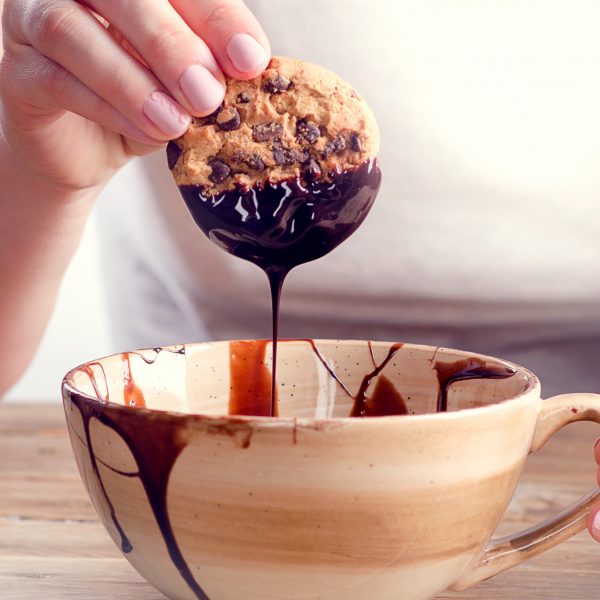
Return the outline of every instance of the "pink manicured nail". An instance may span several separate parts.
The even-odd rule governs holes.
[[[190,125],[191,117],[186,113],[166,94],[160,91],[156,90],[149,94],[143,105],[142,110],[145,116],[165,135],[171,137],[177,137],[183,134]]]
[[[219,107],[223,100],[225,92],[225,86],[217,80],[208,69],[201,65],[196,64],[188,67],[181,76],[179,81],[181,89],[193,108],[201,115],[209,114]]]
[[[245,73],[255,71],[264,65],[267,58],[267,54],[263,47],[251,36],[243,33],[233,35],[226,48],[228,56],[237,70]]]

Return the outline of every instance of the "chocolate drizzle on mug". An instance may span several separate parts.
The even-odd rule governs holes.
[[[123,398],[126,409],[110,403],[106,375],[101,363],[91,363],[80,368],[89,378],[100,402],[89,399],[75,392],[69,393],[69,398],[82,417],[86,446],[93,473],[100,489],[113,523],[120,537],[120,546],[123,553],[128,554],[133,551],[134,547],[120,523],[99,471],[98,463],[103,464],[112,471],[127,477],[136,477],[140,479],[172,562],[198,600],[210,600],[195,579],[180,550],[171,525],[167,505],[167,494],[170,475],[176,460],[188,444],[187,430],[181,426],[180,418],[173,415],[159,414],[127,408],[141,405],[131,403],[128,395],[131,389],[142,391],[135,382],[131,371],[130,356],[136,356],[148,364],[154,364],[161,352],[186,355],[185,345],[172,347],[156,348],[151,350],[122,354],[121,358],[128,367],[123,374]],[[120,472],[97,458],[94,451],[90,433],[90,423],[93,418],[116,433],[128,447],[139,470],[133,473]],[[105,394],[99,395],[100,386],[91,365],[99,365],[104,380]]]
[[[256,264],[265,272],[270,283],[272,306],[272,331],[273,347],[271,397],[271,416],[275,410],[275,392],[279,305],[283,283],[290,270],[296,266],[324,256],[350,236],[361,224],[371,208],[381,182],[381,173],[376,159],[371,159],[351,170],[331,171],[328,180],[303,181],[298,178],[241,189],[230,190],[217,195],[206,195],[204,186],[184,185],[178,187],[194,220],[210,240],[228,252]]]
[[[379,366],[375,366],[373,371],[364,376],[358,391],[354,399],[355,401],[350,416],[355,417],[378,416],[397,414],[407,414],[408,412],[404,401],[391,382],[386,378],[380,377],[371,398],[367,398],[367,392],[373,378],[377,377],[403,345],[402,343],[396,343],[391,346],[386,357]]]
[[[260,340],[256,341],[233,341],[229,343],[230,359],[230,380],[229,415],[273,416],[277,416],[277,402],[273,409],[271,399],[276,392],[272,390],[272,384],[273,378],[266,365],[266,354],[267,340]]]
[[[130,359],[130,354],[126,352],[121,354],[124,370],[124,387],[123,391],[125,403],[130,406],[134,406],[145,407],[146,405],[144,396],[142,391],[137,385],[132,377]]]
[[[93,418],[112,430],[126,443],[138,467],[138,476],[142,484],[171,560],[198,600],[209,600],[196,580],[179,547],[170,521],[167,504],[167,494],[169,478],[175,461],[188,444],[186,429],[182,428],[178,418],[161,415],[157,418],[153,413],[139,412],[135,410],[119,410],[116,405],[112,409],[105,405],[100,405],[73,392],[69,398],[82,416],[88,453],[92,466],[94,476],[100,488],[112,520],[120,537],[120,548],[126,555],[135,549],[118,519],[113,505],[104,486],[99,470],[90,435],[90,422]]]
[[[140,388],[135,384],[129,360],[128,368],[123,374],[123,395],[125,407],[109,402],[108,387],[102,363],[91,363],[79,369],[89,377],[98,399],[91,399],[73,391],[68,392],[69,399],[82,417],[85,440],[80,439],[87,449],[93,476],[97,483],[108,512],[120,538],[120,546],[123,553],[128,554],[134,551],[134,546],[121,525],[100,473],[99,464],[119,475],[139,478],[147,497],[171,560],[190,589],[198,600],[208,600],[208,596],[196,580],[179,547],[168,513],[167,496],[170,476],[175,462],[189,443],[191,429],[185,425],[184,417],[159,411],[138,410],[139,404],[133,405],[128,401],[127,390]],[[238,414],[257,415],[269,415],[271,380],[265,364],[267,341],[252,342],[230,342],[231,393],[229,410]],[[312,339],[305,339],[313,351],[328,373],[354,402],[351,415],[364,417],[408,414],[408,409],[402,396],[383,371],[402,347],[400,343],[392,344],[382,362],[377,364],[372,347],[369,343],[373,367],[363,378],[357,394],[353,396]],[[477,378],[509,378],[517,372],[510,366],[489,364],[477,356],[450,362],[435,362],[432,367],[436,372],[439,383],[437,411],[446,411],[448,390],[454,382]],[[127,446],[137,465],[137,471],[125,472],[114,468],[96,456],[93,446],[90,425],[92,419],[113,430]],[[245,421],[243,432],[236,423],[225,423],[223,432],[233,436],[241,432],[240,449],[248,448],[251,429]],[[161,351],[185,355],[185,346],[177,348],[154,349],[155,355],[149,356],[147,351],[129,353],[152,365]],[[377,377],[373,392],[368,396],[367,391]],[[104,380],[102,386],[96,379],[101,373]]]
[[[451,385],[456,382],[474,379],[503,379],[508,378],[517,373],[517,370],[509,366],[502,366],[490,364],[477,357],[468,357],[470,358],[447,363],[436,361],[433,367],[436,372],[439,384],[439,388],[436,408],[437,412],[446,412],[448,409],[448,392]]]

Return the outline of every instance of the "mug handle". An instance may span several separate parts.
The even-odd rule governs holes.
[[[463,590],[533,557],[553,547],[585,529],[591,508],[600,498],[600,489],[596,488],[560,513],[528,529],[502,538],[494,539],[480,552],[450,588],[456,591]],[[538,451],[554,433],[570,423],[578,421],[592,421],[600,424],[600,394],[576,393],[556,396],[543,401],[533,436],[530,453]]]

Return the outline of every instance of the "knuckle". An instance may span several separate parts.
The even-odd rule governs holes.
[[[204,20],[203,28],[212,29],[220,29],[231,24],[232,22],[236,22],[238,19],[239,8],[233,3],[228,2],[226,3],[218,3],[208,11]]]
[[[8,59],[7,59],[6,52],[2,55],[2,60],[0,60],[0,98],[6,97],[10,92],[13,87],[11,84],[12,82],[11,72]]]
[[[177,26],[173,25],[166,25],[159,28],[149,36],[147,43],[147,49],[149,56],[164,57],[169,57],[181,52],[187,45],[188,33]]]
[[[43,70],[43,79],[47,90],[54,98],[64,98],[67,94],[72,85],[72,76],[64,69],[53,63],[49,63]]]
[[[76,3],[68,4],[61,2],[52,2],[44,6],[34,17],[31,24],[34,28],[33,35],[34,40],[42,47],[50,47],[59,43],[73,31],[77,21],[77,7]]]
[[[35,79],[36,74],[33,70],[29,60],[25,60],[18,54],[13,53],[10,49],[5,49],[0,64],[0,98],[4,104],[13,101],[18,101],[27,95],[26,92],[31,86],[31,82]]]
[[[131,78],[126,76],[118,70],[114,70],[112,77],[104,82],[103,91],[103,95],[107,98],[122,98],[126,95],[126,91],[130,85]]]
[[[19,29],[18,25],[22,12],[21,6],[14,0],[5,0],[4,5],[4,9],[2,12],[2,27],[5,38],[9,34]]]

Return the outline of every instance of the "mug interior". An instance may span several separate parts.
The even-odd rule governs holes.
[[[445,348],[385,342],[319,340],[283,340],[278,345],[277,374],[277,413],[279,417],[340,418],[351,416],[359,401],[375,415],[405,414],[418,415],[438,412],[441,391],[447,390],[447,411],[481,407],[517,397],[539,384],[536,377],[526,369],[500,359]],[[239,399],[253,399],[264,408],[270,399],[271,342],[250,340],[246,341],[201,343],[134,351],[106,357],[77,367],[66,376],[65,384],[84,396],[129,407],[194,414],[222,416],[233,414],[266,414],[239,405]],[[477,377],[477,370],[482,367],[506,373],[502,378]],[[447,379],[448,373],[475,373],[475,378]]]

